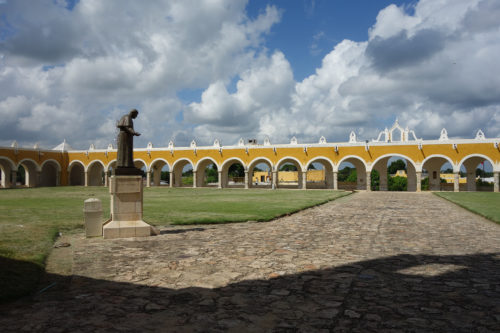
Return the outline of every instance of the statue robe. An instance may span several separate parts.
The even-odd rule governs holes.
[[[133,151],[133,132],[134,134],[132,117],[128,114],[122,117],[116,126],[120,129],[117,139],[117,167],[134,168]]]

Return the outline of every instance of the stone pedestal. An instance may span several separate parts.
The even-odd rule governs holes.
[[[111,211],[111,221],[103,227],[103,235],[105,239],[114,238],[141,237],[152,235],[152,227],[142,220],[143,210],[143,190],[142,177],[134,175],[114,175],[110,177]]]

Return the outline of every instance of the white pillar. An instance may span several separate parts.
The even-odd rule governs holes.
[[[170,188],[174,187],[174,173],[171,171],[169,174],[169,187],[172,187]]]
[[[247,189],[249,188],[249,179],[248,170],[245,170],[244,173],[245,173],[244,188]]]
[[[146,187],[150,187],[151,181],[151,172],[150,170],[146,172]]]
[[[104,178],[104,187],[108,187],[109,181],[108,173],[109,172],[105,171]]]
[[[499,175],[500,173],[498,172],[494,172],[494,192],[499,192],[500,186],[499,187],[500,179],[499,181],[500,177]]]
[[[86,187],[90,186],[88,185],[89,183],[89,178],[88,178],[89,176],[88,171],[83,172],[85,173],[85,177],[84,175],[85,181],[84,186]]]
[[[307,171],[300,171],[302,174],[302,184],[301,189],[306,189],[307,181]]]
[[[371,191],[371,172],[366,172],[366,189],[367,191]]]
[[[459,192],[459,182],[460,174],[458,172],[454,172],[454,192]]]
[[[334,190],[338,190],[338,172],[333,172],[333,188]]]
[[[416,190],[417,192],[421,192],[421,174],[423,173],[419,172],[416,172]]]
[[[222,187],[222,172],[220,169],[218,172],[218,188],[221,189]]]
[[[272,174],[272,189],[276,189],[278,184],[278,178],[277,180],[278,174],[278,172],[277,171],[273,171]]]
[[[197,186],[197,172],[193,170],[193,188],[196,188]]]

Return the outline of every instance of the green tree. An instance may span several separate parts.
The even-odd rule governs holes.
[[[399,170],[407,170],[405,162],[402,160],[398,160],[394,161],[389,165],[387,170],[388,174],[394,174]]]
[[[285,164],[278,170],[281,171],[297,171],[297,167],[295,165],[291,164],[287,164],[289,163]]]
[[[371,175],[371,189],[375,191],[378,191],[380,187],[380,175],[378,171],[376,170],[372,170]]]
[[[340,170],[339,171],[337,177],[338,181],[339,181],[343,182],[347,180],[347,179],[351,173],[351,170],[355,170],[356,169],[347,166]]]
[[[239,163],[233,163],[229,168],[228,172],[229,176],[234,177],[244,177],[244,175],[245,175],[243,166]]]
[[[407,189],[407,178],[405,177],[396,176],[394,177],[388,177],[388,190],[391,191],[406,191]]]
[[[356,169],[352,168],[350,173],[346,180],[348,182],[357,182],[357,173]]]
[[[206,170],[206,182],[209,183],[214,183],[218,182],[218,172],[216,166],[213,164],[211,164]]]

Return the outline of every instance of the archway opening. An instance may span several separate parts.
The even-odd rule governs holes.
[[[302,171],[301,167],[298,162],[292,159],[287,159],[282,161],[277,167],[278,172],[277,173],[277,187],[282,188],[303,188],[303,182]]]
[[[196,183],[197,187],[218,187],[218,178],[219,178],[217,166],[214,161],[210,159],[207,159],[200,162],[197,167],[197,181]]]
[[[193,165],[187,160],[179,160],[173,167],[173,187],[193,187]]]
[[[88,167],[87,174],[88,179],[87,184],[89,186],[102,186],[106,183],[105,182],[104,176],[105,178],[104,168],[102,164],[98,162],[94,162]]]
[[[169,186],[170,178],[170,172],[168,164],[164,161],[160,160],[155,162],[151,165],[151,184],[154,186]]]
[[[494,189],[494,182],[493,167],[490,161],[485,158],[478,156],[473,156],[464,160],[460,166],[460,173],[464,176],[461,179],[461,183],[463,190],[470,191],[475,191],[492,192]]]
[[[59,167],[56,163],[52,161],[48,161],[42,166],[40,176],[40,186],[47,187],[53,187],[58,185],[59,171]]]
[[[427,159],[422,166],[422,171],[421,190],[424,191],[428,190],[433,191],[454,191],[454,179],[453,166],[446,158],[438,156]],[[462,173],[459,176],[459,190],[465,190],[465,179]]]
[[[82,164],[78,163],[74,163],[71,167],[69,175],[69,185],[76,186],[83,186],[85,183],[85,176],[84,167]]]
[[[375,191],[417,191],[417,177],[415,168],[412,162],[400,156],[388,156],[381,159],[373,166],[371,174],[371,189]]]
[[[249,168],[249,174],[250,178],[249,187],[260,188],[272,188],[272,167],[270,163],[265,160],[260,160],[253,163]]]
[[[326,160],[322,159],[318,159],[313,162],[309,164],[307,169],[306,184],[306,189],[329,189],[333,188],[333,170],[331,164]]]
[[[342,161],[339,166],[337,178],[338,182],[338,189],[349,190],[366,190],[366,169],[364,163],[360,160],[356,158],[349,158]]]
[[[20,179],[22,186],[29,187],[34,187],[38,186],[38,168],[35,162],[31,160],[24,160],[19,163],[18,170],[18,179]]]
[[[222,169],[222,174],[221,172],[222,179],[221,183],[222,187],[237,188],[243,188],[245,185],[245,167],[240,161],[236,160],[232,160],[225,163]]]

